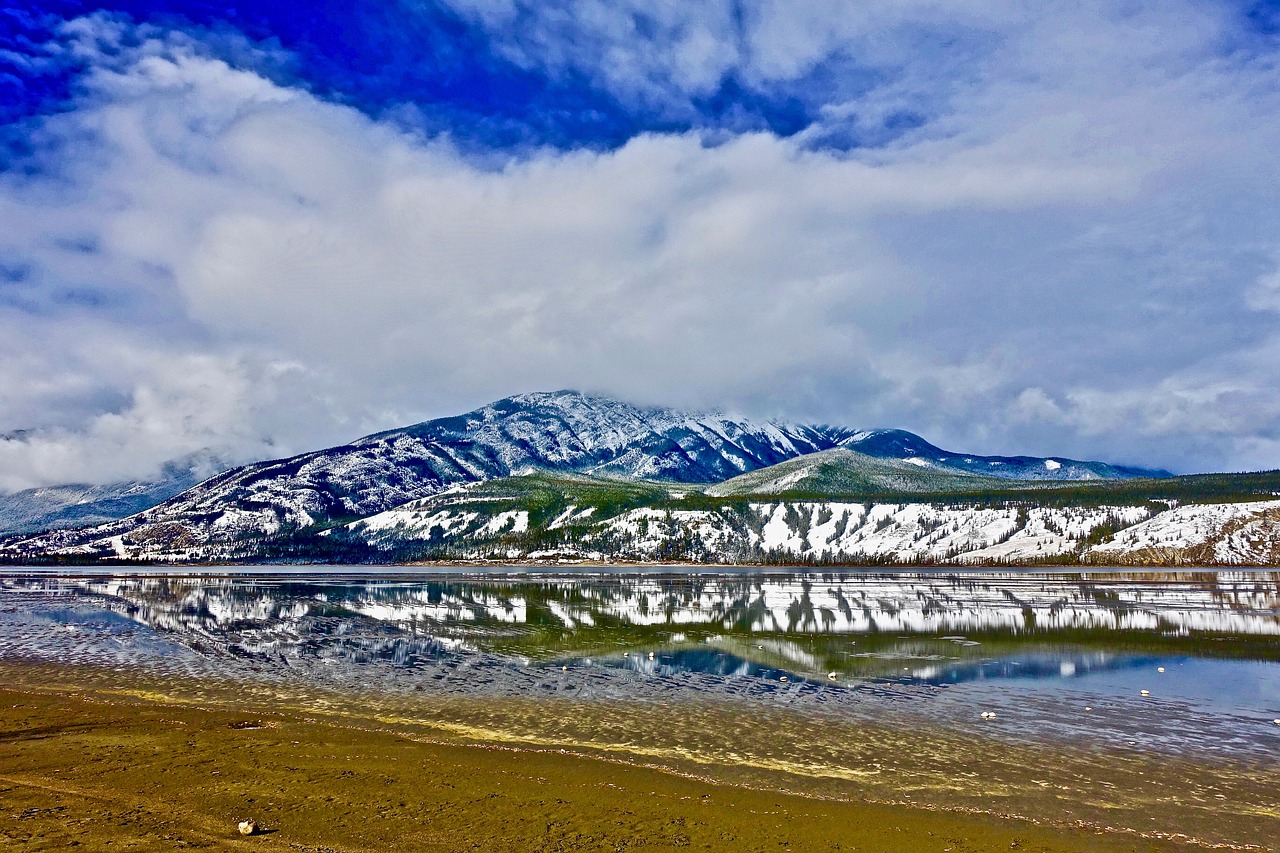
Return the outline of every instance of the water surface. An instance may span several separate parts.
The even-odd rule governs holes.
[[[192,678],[212,676],[453,695],[542,695],[597,700],[679,701],[708,698],[810,714],[965,729],[1012,740],[1045,740],[1196,756],[1221,756],[1274,763],[1280,748],[1280,621],[1280,572],[1099,573],[877,572],[512,572],[352,573],[257,568],[194,575],[14,572],[0,576],[0,658],[133,667]]]

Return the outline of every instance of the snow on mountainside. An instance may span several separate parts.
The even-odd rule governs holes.
[[[1170,476],[1169,472],[1062,458],[986,456],[953,453],[939,449],[916,435],[902,430],[874,430],[857,433],[841,442],[843,446],[872,457],[902,459],[920,466],[1006,479],[1051,480],[1088,480]]]
[[[0,496],[0,536],[31,533],[45,530],[73,528],[104,523],[128,516],[151,507],[197,483],[194,478],[180,484],[163,483],[159,484],[131,481],[106,485],[72,484],[34,488]]]
[[[877,458],[843,447],[803,456],[768,468],[746,473],[707,487],[706,494],[716,496],[745,495],[776,495],[786,493],[806,493],[832,495],[865,494],[925,494],[943,492],[971,492],[1001,488],[1009,485],[1008,479],[953,471],[922,463],[917,456],[905,460]]]
[[[519,490],[505,486],[482,489],[469,485],[355,522],[332,534],[388,554],[414,554],[426,558],[513,560],[517,559],[660,560],[739,563],[782,562],[849,564],[965,564],[1042,563],[1146,565],[1275,565],[1280,554],[1280,501],[1166,508],[1156,505],[1043,506],[784,500],[711,503],[683,508],[676,504],[628,506],[614,499],[610,505],[592,505],[590,494],[568,497],[554,505],[526,500]]]
[[[520,395],[499,401],[469,413],[368,436],[346,445],[231,470],[134,517],[88,530],[53,534],[19,544],[18,551],[32,553],[71,548],[86,553],[125,554],[159,545],[175,548],[269,536],[328,520],[365,516],[438,492],[454,484],[485,480],[529,469],[588,472],[628,478],[650,478],[689,483],[708,483],[836,445],[854,431],[836,427],[759,423],[716,416],[697,417],[667,409],[643,409],[609,399],[566,391]]]
[[[554,478],[541,475],[466,485],[354,522],[329,534],[384,554],[387,558],[663,560],[741,563],[779,562],[822,563],[982,564],[1039,562],[1140,565],[1270,565],[1280,557],[1280,500],[1172,507],[1159,501],[1139,504],[1034,505],[1034,490],[1022,501],[985,503],[905,503],[846,500],[763,500],[736,498],[654,501],[653,487],[637,484],[628,491],[606,481],[568,483],[561,489]]]
[[[0,496],[0,536],[37,532],[46,530],[83,527],[120,519],[152,507],[180,493],[230,466],[208,452],[201,452],[165,463],[157,478],[121,482],[104,485],[72,484],[34,488]]]
[[[1111,560],[1123,564],[1180,563],[1247,563],[1259,565],[1280,565],[1280,500],[1240,503],[1179,506],[1118,533],[1110,540],[1092,549],[1098,560]]]
[[[975,473],[1006,478],[1019,471],[1025,477],[1047,480],[1126,476],[1130,471],[1098,463],[967,456],[943,452],[917,436],[899,431],[856,432],[848,428],[752,421],[715,415],[697,416],[664,408],[641,408],[605,398],[565,391],[516,395],[462,415],[374,434],[346,445],[230,470],[133,517],[81,531],[54,533],[8,545],[8,555],[37,555],[55,552],[94,556],[138,557],[154,553],[207,553],[211,545],[236,544],[235,553],[254,554],[252,542],[281,536],[298,529],[370,516],[464,483],[483,481],[529,470],[584,473],[602,476],[696,484],[713,483],[814,452],[846,447],[871,456],[896,459],[954,477]]]
[[[478,447],[507,473],[530,467],[626,477],[697,483],[713,482],[801,455],[832,447],[853,434],[852,430],[836,427],[754,422],[717,416],[697,416],[664,408],[643,409],[610,399],[567,391],[521,395],[499,401],[469,414],[436,420],[361,440],[366,442],[385,436],[404,435],[452,448]]]

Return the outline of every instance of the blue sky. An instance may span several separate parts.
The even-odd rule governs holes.
[[[731,61],[718,64],[689,88],[665,69],[634,87],[612,86],[600,77],[610,33],[597,33],[597,43],[574,44],[584,29],[573,21],[573,4],[512,4],[509,13],[494,20],[461,4],[351,2],[241,3],[126,2],[99,4],[27,2],[8,9],[5,47],[16,55],[6,71],[6,118],[11,121],[64,108],[73,102],[76,77],[86,69],[77,61],[58,61],[48,50],[64,20],[94,14],[189,33],[281,85],[302,87],[327,100],[352,106],[372,117],[393,121],[430,133],[447,132],[475,147],[507,150],[524,146],[615,148],[641,132],[767,130],[784,136],[798,133],[818,120],[831,97],[871,89],[894,70],[860,64],[855,57],[822,57],[801,73],[770,80],[751,79]],[[741,4],[716,4],[713,12],[672,16],[638,3],[633,11],[618,12],[628,28],[628,50],[662,52],[702,18],[716,22],[715,37],[731,39],[741,52],[751,12]],[[832,136],[824,143],[842,146],[880,143],[923,122],[923,114],[908,108],[889,116],[869,133]],[[910,37],[922,48],[936,48],[951,35],[924,29]],[[546,40],[545,51],[530,52],[518,42],[529,27]],[[242,38],[278,49],[255,57],[235,44]]]
[[[0,15],[0,432],[0,489],[148,474],[166,460],[207,447],[233,461],[297,452],[528,390],[576,386],[641,402],[916,430],[940,445],[973,452],[1077,455],[1186,471],[1280,467],[1280,200],[1272,189],[1280,162],[1280,3],[1225,2],[725,2],[685,3],[501,0],[327,3],[53,2],[9,4]]]

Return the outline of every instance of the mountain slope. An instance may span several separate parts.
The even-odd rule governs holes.
[[[293,531],[326,527],[370,516],[461,484],[483,481],[532,470],[697,484],[713,483],[812,453],[843,447],[872,450],[872,455],[912,454],[905,463],[938,471],[936,477],[968,477],[953,466],[978,466],[984,457],[951,457],[914,435],[897,431],[858,432],[840,427],[755,422],[712,415],[697,416],[669,409],[637,407],[606,398],[563,391],[520,395],[495,402],[472,412],[367,436],[350,444],[230,470],[133,517],[81,531],[61,532],[14,543],[5,549],[10,557],[62,552],[87,558],[135,557],[160,553],[248,558],[263,551],[263,542],[289,537]],[[1076,472],[1064,463],[1044,459],[1021,467],[1043,479],[1061,479]],[[1090,476],[1119,476],[1118,470],[1096,463],[1081,463],[1098,467]],[[994,459],[988,468],[1013,469]]]
[[[456,486],[432,496],[416,500],[349,524],[335,534],[392,549],[420,543],[439,543],[460,537],[483,540],[534,532],[545,534],[560,530],[569,533],[598,520],[611,518],[634,509],[670,501],[673,492],[665,484],[602,478],[583,475],[534,473]]]
[[[604,398],[566,391],[520,395],[499,401],[469,413],[375,434],[345,445],[285,459],[254,464],[223,473],[137,516],[89,530],[54,534],[19,544],[26,554],[84,546],[85,554],[122,555],[155,547],[176,548],[276,536],[298,528],[367,516],[462,483],[487,480],[526,470],[576,471],[631,478],[651,478],[690,483],[707,483],[833,446],[854,434],[852,430],[835,427],[758,423],[715,416],[697,417],[669,409],[644,409]]]
[[[843,446],[872,457],[906,460],[925,467],[1009,479],[1032,480],[1082,480],[1168,477],[1170,472],[1090,461],[1073,460],[1061,457],[1047,458],[1020,456],[984,456],[944,451],[912,433],[901,430],[874,430],[859,432],[841,442]]]
[[[902,460],[878,458],[842,447],[808,455],[734,477],[704,489],[707,495],[718,496],[803,494],[828,496],[903,495],[969,492],[1006,488],[1011,485],[1008,479],[952,471]]]
[[[0,537],[54,529],[79,528],[124,518],[152,507],[186,490],[229,466],[207,453],[199,453],[166,463],[157,478],[100,485],[70,484],[29,489],[0,496]]]
[[[919,498],[913,501],[724,496],[718,499],[661,485],[535,474],[461,486],[326,532],[336,552],[375,562],[430,560],[666,560],[715,563],[886,564],[1273,565],[1280,554],[1280,501],[1273,499],[1225,503],[1105,502],[1106,489],[1091,493],[1097,502],[1059,504],[1052,488],[1028,486],[1013,499]],[[795,461],[771,468],[798,469]]]

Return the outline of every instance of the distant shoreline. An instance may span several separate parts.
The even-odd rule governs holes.
[[[269,573],[273,570],[290,573],[325,572],[360,574],[378,572],[401,572],[405,574],[496,573],[501,570],[574,573],[583,572],[656,573],[700,574],[704,575],[857,573],[862,574],[958,574],[1004,572],[1023,574],[1050,573],[1083,574],[1185,574],[1229,572],[1280,572],[1280,565],[1205,565],[1173,564],[1115,565],[1068,563],[1056,564],[958,564],[826,565],[770,563],[695,563],[683,562],[605,561],[455,560],[396,563],[260,562],[146,562],[142,561],[14,563],[0,561],[0,574],[18,574],[24,572],[55,575],[82,572],[97,574],[212,572],[227,570],[238,572]]]

